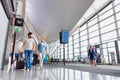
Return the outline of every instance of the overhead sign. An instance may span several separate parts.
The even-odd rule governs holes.
[[[15,18],[15,21],[14,26],[16,26],[23,27],[24,21],[22,18]]]
[[[69,32],[65,30],[64,30],[60,32],[60,42],[61,44],[65,44],[69,42]]]

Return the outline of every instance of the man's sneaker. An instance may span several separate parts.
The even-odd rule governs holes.
[[[43,67],[40,67],[40,70],[43,70]]]
[[[32,70],[32,68],[29,68],[29,70]]]
[[[40,69],[40,67],[37,68]]]
[[[27,72],[29,72],[29,69],[26,69]]]

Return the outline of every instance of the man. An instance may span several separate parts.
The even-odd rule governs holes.
[[[92,67],[93,65],[93,50],[91,49],[93,49],[91,45],[88,50],[88,55],[90,59],[90,63]]]
[[[42,70],[43,66],[43,60],[46,56],[48,53],[47,43],[45,41],[45,36],[41,35],[43,36],[40,36],[40,40],[41,40],[38,44],[38,49],[40,60],[40,67]]]
[[[25,64],[26,70],[31,70],[32,66],[32,59],[35,47],[35,43],[32,35],[34,33],[30,32],[28,34],[28,39],[24,39],[26,40],[24,41],[22,47],[22,51],[24,48],[25,58]]]

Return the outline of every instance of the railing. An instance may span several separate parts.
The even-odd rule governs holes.
[[[53,54],[54,54],[56,50],[60,48],[61,45],[59,45],[59,41],[56,41],[56,45],[55,46],[52,50],[51,52],[50,50],[49,57],[51,58]]]

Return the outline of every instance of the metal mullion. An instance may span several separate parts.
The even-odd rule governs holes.
[[[115,24],[117,36],[117,40],[119,40],[120,38],[120,34],[119,33],[117,21],[115,11],[115,7],[113,7],[114,5],[113,1],[112,3],[113,10],[114,16]]]
[[[67,57],[69,60],[69,42],[67,45]]]
[[[98,24],[99,36],[99,40],[100,46],[99,44],[100,54],[102,54],[102,57],[104,57],[103,52],[102,46],[102,42],[101,29],[100,24],[99,15],[97,13],[97,18],[98,22],[97,20]]]
[[[72,36],[72,45],[73,51],[72,49],[73,53],[72,51],[73,55],[73,61],[74,59],[74,36]]]
[[[89,36],[89,29],[88,22],[86,23],[87,29],[87,36],[88,46],[90,46],[90,42],[89,39],[90,41]]]

